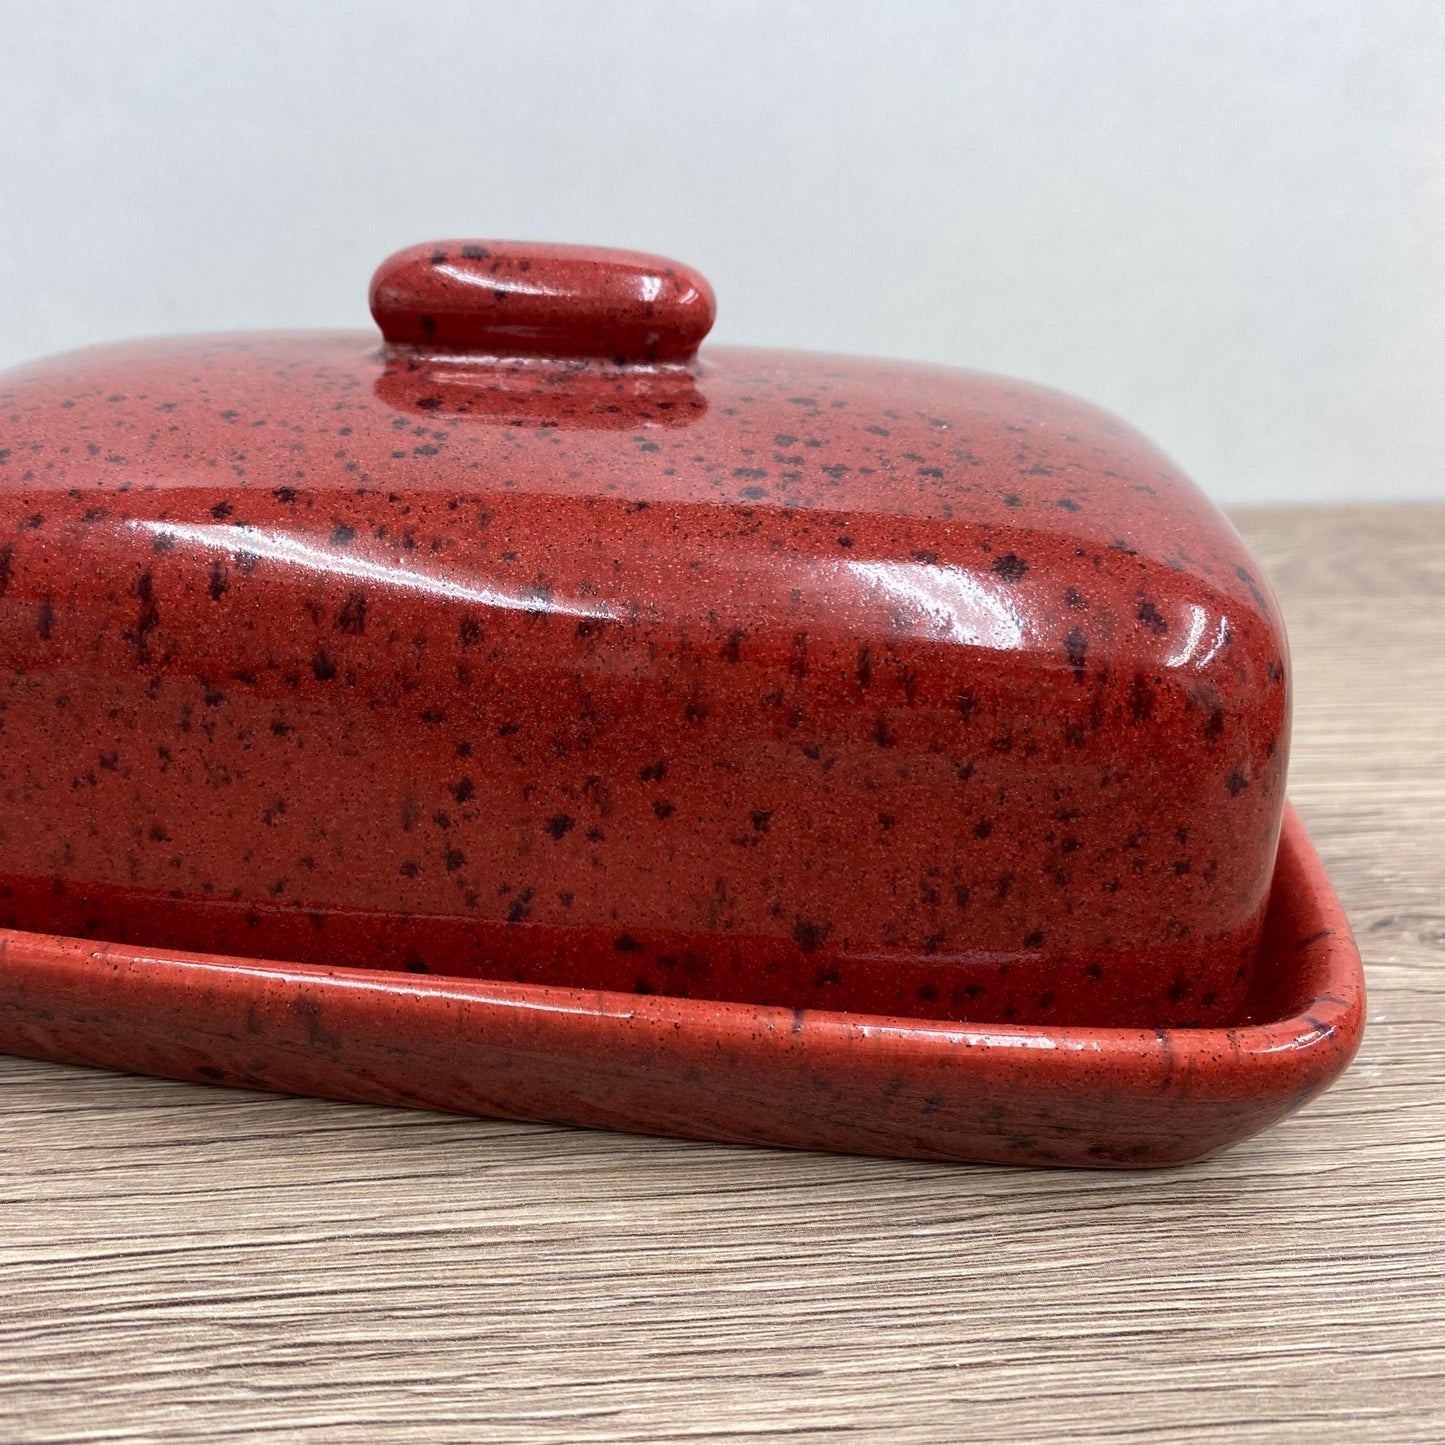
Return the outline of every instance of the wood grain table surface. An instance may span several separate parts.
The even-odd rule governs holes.
[[[1297,691],[1291,792],[1339,888],[1362,944],[1371,992],[1368,1033],[1356,1065],[1330,1093],[1272,1131],[1206,1164],[1159,1173],[1093,1174],[905,1163],[696,1144],[244,1094],[11,1059],[0,1060],[0,1441],[739,1441],[839,1436],[898,1441],[1445,1441],[1445,506],[1254,510],[1236,518],[1276,585],[1291,629]]]

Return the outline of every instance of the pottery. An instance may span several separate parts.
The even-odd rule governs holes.
[[[936,367],[724,348],[697,352],[714,316],[711,288],[687,267],[630,252],[457,240],[399,252],[372,279],[375,333],[287,333],[175,339],[78,352],[0,376],[0,695],[6,740],[0,886],[6,1048],[258,1085],[722,1137],[979,1158],[983,1146],[875,1111],[830,1134],[737,1119],[714,1096],[733,1075],[647,1093],[656,1104],[564,1106],[538,1082],[541,1054],[572,1073],[637,1040],[626,1075],[639,1087],[665,1069],[640,1019],[671,1020],[703,1055],[706,1024],[735,1039],[781,1019],[832,1019],[811,1068],[855,1070],[872,1020],[935,1042],[896,1058],[908,1094],[952,1025],[1218,1038],[1296,979],[1266,935],[1266,917],[1329,914],[1336,969],[1351,946],[1321,874],[1306,867],[1311,897],[1280,898],[1289,698],[1285,633],[1262,573],[1224,518],[1149,442],[1087,404],[1014,382]],[[440,1016],[486,1018],[488,1059],[448,1055],[446,1086],[409,1073],[369,1092],[339,1079],[376,1071],[356,1009],[385,1031],[417,1014],[418,1047],[441,1068]],[[49,987],[107,998],[155,1054],[35,1026]],[[245,999],[263,1025],[240,1060],[202,1018]],[[1359,1008],[1345,1004],[1313,1058],[1348,1062]],[[556,993],[556,1032],[534,1038],[519,1022]],[[310,1060],[295,1024],[320,1008]],[[728,1069],[773,1069],[744,1050]]]

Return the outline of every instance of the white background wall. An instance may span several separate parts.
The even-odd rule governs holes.
[[[1089,396],[1140,424],[1221,501],[1445,496],[1445,4],[1440,0],[1034,0],[1030,3],[807,0],[473,0],[133,0],[0,0],[0,365],[93,341],[168,330],[367,324],[365,282],[383,255],[410,241],[456,235],[587,241],[659,251],[700,266],[720,294],[716,340],[910,356],[1015,373]]]

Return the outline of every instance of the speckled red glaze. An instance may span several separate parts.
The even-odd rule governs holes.
[[[387,343],[432,355],[505,357],[538,356],[567,360],[589,358],[620,363],[682,363],[691,359],[714,321],[716,300],[706,279],[688,267],[639,253],[585,247],[507,242],[442,241],[410,247],[388,259],[374,275],[370,292],[371,311]]]
[[[26,934],[0,934],[0,1047],[11,1052],[245,1087],[691,1137],[920,1158],[1102,1167],[1137,1167],[1187,1162],[1219,1150],[1275,1122],[1316,1096],[1346,1067],[1359,1044],[1365,1005],[1359,955],[1328,880],[1292,811],[1285,820],[1256,990],[1236,1027],[1175,1029],[984,1026],[767,1007],[173,954]]]
[[[1081,1026],[1217,1025],[1235,1021],[1253,983],[1284,796],[1289,710],[1285,639],[1265,582],[1227,522],[1149,443],[1088,405],[1017,383],[935,367],[720,348],[688,360],[712,315],[707,284],[671,262],[593,251],[514,245],[452,242],[405,251],[379,271],[371,292],[391,344],[371,333],[242,335],[111,346],[39,363],[0,378],[1,925],[162,948],[889,1016]]]

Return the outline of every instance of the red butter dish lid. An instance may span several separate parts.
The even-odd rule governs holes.
[[[72,353],[0,376],[0,697],[5,733],[0,925],[139,949],[831,1014],[1043,1028],[1228,1028],[1264,989],[1260,960],[1283,810],[1290,723],[1287,641],[1266,581],[1228,522],[1162,453],[1119,421],[1066,395],[945,367],[700,345],[714,318],[712,289],[690,268],[635,252],[448,240],[398,252],[371,281],[376,332],[241,334],[145,342]]]

